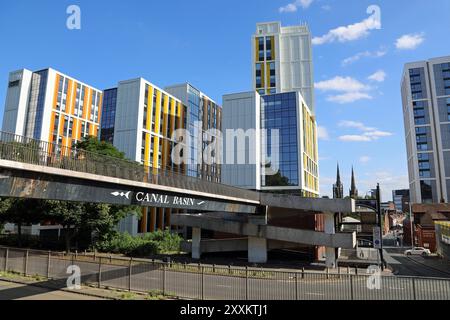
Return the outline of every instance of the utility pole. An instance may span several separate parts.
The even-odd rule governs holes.
[[[377,205],[378,225],[379,229],[380,227],[381,238],[381,242],[379,251],[381,263],[381,269],[384,270],[384,266],[385,266],[384,262],[383,249],[383,237],[382,220],[381,205],[381,201],[380,186],[378,182],[376,191]]]

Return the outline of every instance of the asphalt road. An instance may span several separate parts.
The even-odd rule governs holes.
[[[382,277],[379,283],[379,288],[368,289],[368,276],[328,275],[308,272],[302,280],[301,274],[292,272],[281,272],[273,273],[266,270],[261,274],[249,274],[249,278],[227,275],[192,273],[182,271],[165,270],[157,265],[145,263],[133,265],[131,281],[130,282],[128,265],[120,266],[102,264],[101,271],[101,285],[105,287],[127,289],[130,284],[133,290],[145,292],[156,290],[184,298],[199,299],[248,300],[348,300],[352,299],[359,300],[410,300],[414,299],[445,300],[450,300],[450,280],[417,279],[405,278],[397,276],[388,276]],[[398,259],[396,267],[404,270],[401,275],[406,275],[406,271],[415,272],[411,275],[426,277],[434,276],[443,277],[442,272],[424,266],[411,265],[411,261],[401,259],[410,259],[401,255],[396,256],[391,259]],[[97,283],[99,267],[97,263],[75,261],[81,270],[82,282]],[[71,261],[56,259],[52,259],[50,276],[57,279],[62,279],[61,286],[65,286],[66,270]],[[45,257],[30,257],[28,268],[28,274],[45,274],[47,270]],[[76,299],[85,298],[69,293],[54,290],[54,294],[47,292],[46,297]],[[11,258],[7,265],[19,272],[24,265],[19,257]],[[46,293],[45,289],[25,287],[16,290],[31,290],[30,296],[39,296],[39,292]]]
[[[0,300],[102,300],[102,299],[89,296],[57,290],[53,290],[44,288],[21,284],[12,283],[3,281],[0,281]]]
[[[403,250],[390,249],[386,249],[392,259],[390,264],[392,268],[393,267],[395,275],[402,276],[427,277],[438,278],[450,278],[450,264],[442,260],[437,257],[407,256],[402,253]]]

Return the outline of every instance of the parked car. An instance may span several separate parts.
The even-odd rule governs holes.
[[[411,249],[405,251],[404,254],[409,256],[414,255],[428,256],[431,255],[431,251],[422,247],[415,247]]]
[[[358,247],[363,248],[373,248],[373,242],[369,240],[363,239],[358,239],[357,244],[358,242]]]

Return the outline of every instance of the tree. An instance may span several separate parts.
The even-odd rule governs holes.
[[[40,222],[44,219],[45,213],[45,201],[40,200],[36,199],[17,199],[12,198],[8,199],[1,200],[0,211],[0,223],[4,223],[7,222],[16,224],[18,229],[18,246],[20,247],[22,244],[22,227],[25,225],[36,224]]]
[[[287,177],[283,176],[282,176],[280,172],[278,172],[274,175],[268,176],[266,176],[266,185],[269,186],[290,186],[289,180]]]
[[[86,137],[75,145],[75,148],[103,155],[120,159],[125,159],[125,153],[120,151],[110,143],[102,141],[99,141],[97,137],[93,136]]]
[[[73,240],[76,239],[82,240],[78,237],[88,234],[91,235],[96,234],[99,238],[104,239],[108,238],[115,233],[115,228],[120,220],[124,218],[127,214],[134,214],[139,215],[140,209],[136,206],[119,206],[100,203],[79,203],[63,201],[47,201],[46,214],[47,218],[62,226],[64,230],[64,234],[66,251],[70,252]]]

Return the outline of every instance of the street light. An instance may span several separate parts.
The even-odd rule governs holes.
[[[410,202],[406,202],[407,205],[408,203],[409,209],[409,218],[410,222],[411,236],[411,246],[413,249],[415,241],[414,236],[414,230],[412,210],[412,203]]]

